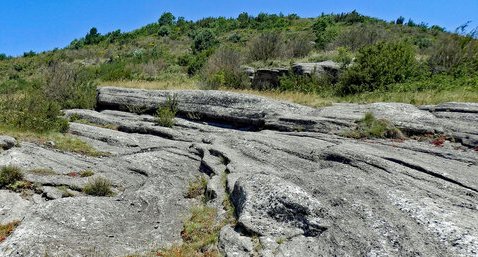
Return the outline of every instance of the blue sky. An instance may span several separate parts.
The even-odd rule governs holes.
[[[0,52],[15,56],[31,50],[38,52],[68,45],[73,39],[84,36],[92,26],[97,27],[100,33],[105,33],[118,29],[129,31],[156,21],[163,12],[169,11],[178,16],[183,16],[187,19],[195,20],[203,17],[214,16],[236,17],[240,13],[244,11],[255,15],[260,12],[275,13],[281,12],[285,14],[296,13],[303,17],[315,17],[323,13],[337,13],[351,11],[355,9],[361,13],[387,20],[394,20],[401,15],[417,22],[425,22],[431,25],[439,25],[452,30],[468,21],[473,21],[472,26],[478,26],[478,0],[369,0],[365,1],[353,0],[246,0],[167,0],[163,1],[157,0],[0,0]]]

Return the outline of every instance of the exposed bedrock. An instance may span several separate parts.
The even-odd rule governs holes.
[[[356,104],[338,104],[318,109],[246,95],[216,91],[154,91],[123,89],[108,87],[99,89],[97,110],[66,110],[65,115],[77,121],[70,123],[70,134],[83,140],[98,150],[112,154],[102,157],[89,157],[57,150],[33,143],[22,142],[0,152],[0,165],[15,165],[22,168],[26,180],[36,184],[38,189],[27,194],[0,189],[0,225],[20,219],[20,226],[0,244],[0,256],[125,256],[145,253],[181,242],[182,224],[198,201],[186,198],[189,182],[201,175],[208,177],[207,192],[211,204],[222,212],[222,200],[228,196],[235,208],[237,223],[221,228],[217,248],[227,256],[478,256],[478,155],[475,138],[478,134],[476,103],[449,103],[441,105],[416,107],[412,105],[394,103]],[[341,132],[353,129],[367,111],[379,118],[387,119],[410,135],[421,135],[431,133],[448,135],[447,140],[438,146],[426,141],[413,140],[363,139],[359,140],[342,137]],[[170,93],[178,97],[180,114],[172,128],[159,127],[151,115],[158,106],[165,103]],[[86,195],[81,188],[99,176],[110,180],[115,196],[102,197]],[[91,169],[94,173],[91,177],[71,176],[72,172],[78,172]],[[188,114],[195,114],[195,119],[188,119]]]

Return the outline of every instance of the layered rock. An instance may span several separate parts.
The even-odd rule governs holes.
[[[209,178],[208,187],[212,206],[222,209],[222,198],[229,196],[236,210],[237,224],[225,226],[220,232],[218,246],[225,256],[394,256],[412,255],[433,256],[473,256],[478,254],[478,155],[473,138],[477,136],[477,104],[452,103],[418,108],[412,105],[392,103],[362,104],[338,104],[318,109],[251,96],[217,91],[147,91],[106,87],[98,90],[98,110],[67,110],[67,116],[103,126],[70,123],[70,133],[98,149],[112,154],[104,157],[88,157],[56,150],[26,142],[0,153],[0,165],[16,165],[26,170],[26,179],[39,185],[41,191],[27,197],[6,190],[0,191],[0,209],[0,223],[23,220],[15,232],[0,244],[0,256],[91,256],[124,256],[149,252],[181,241],[182,222],[196,203],[185,196],[189,182],[202,173]],[[410,135],[444,134],[456,139],[437,146],[428,141],[375,139],[359,140],[342,137],[343,131],[352,130],[367,111],[379,118],[387,119]],[[180,114],[173,128],[159,127],[151,114],[173,94],[177,96]],[[105,177],[112,182],[116,197],[86,196],[80,189],[94,177]],[[96,172],[91,178],[72,177],[67,174],[86,169]],[[71,197],[59,196],[56,190],[62,187],[77,193]],[[42,174],[27,171],[36,168],[50,168],[54,173]],[[142,114],[131,113],[140,109]]]

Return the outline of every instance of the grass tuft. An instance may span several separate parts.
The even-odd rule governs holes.
[[[83,189],[83,192],[88,195],[97,196],[113,196],[114,194],[111,188],[111,182],[105,178],[101,177],[98,177],[88,182]]]
[[[80,177],[89,177],[94,175],[95,174],[94,171],[90,170],[82,170],[84,171],[80,171],[79,174]]]

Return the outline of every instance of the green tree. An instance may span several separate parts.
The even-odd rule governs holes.
[[[216,38],[215,34],[209,29],[202,29],[194,36],[193,41],[193,47],[192,45],[193,52],[197,53],[211,48],[219,42]]]
[[[335,30],[332,29],[333,24],[334,26],[334,21],[333,21],[331,16],[327,15],[324,15],[319,17],[315,23],[314,23],[312,28],[314,33],[316,37],[315,41],[316,43],[316,47],[320,49],[324,49],[326,45],[334,39],[336,35]]]
[[[159,25],[162,26],[170,26],[174,25],[175,17],[171,12],[166,12],[162,14],[158,21]]]
[[[399,25],[403,25],[405,20],[406,19],[402,16],[401,16],[398,18],[397,19],[395,23]]]
[[[94,27],[90,29],[89,33],[85,36],[85,40],[84,41],[86,45],[90,45],[99,43],[101,40],[101,35],[98,31],[96,27]]]

